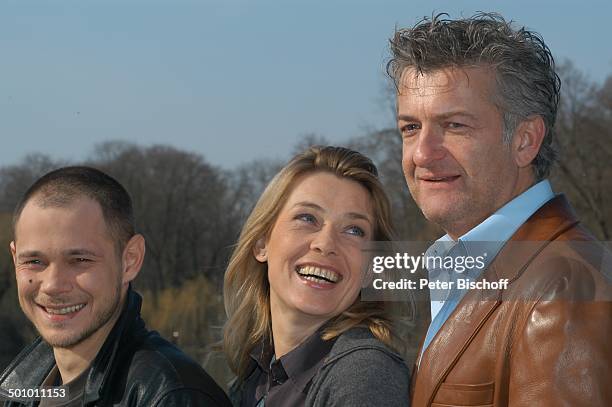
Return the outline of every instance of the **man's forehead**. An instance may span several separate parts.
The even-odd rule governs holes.
[[[99,203],[93,199],[85,195],[78,195],[72,196],[45,194],[34,195],[24,206],[20,218],[33,212],[47,209],[66,210],[76,215],[85,214],[89,216],[102,215],[102,209]]]
[[[17,238],[18,232],[24,228],[30,229],[37,226],[41,219],[45,217],[54,216],[57,222],[62,221],[70,221],[83,227],[100,226],[106,227],[101,207],[98,202],[86,196],[77,196],[73,199],[67,200],[50,199],[49,196],[34,196],[27,201],[15,223],[15,238]],[[65,218],[60,212],[69,215]]]
[[[451,92],[461,87],[474,87],[482,89],[480,90],[488,89],[494,77],[494,72],[492,68],[483,66],[476,66],[472,67],[447,67],[429,71],[420,71],[415,68],[408,67],[403,71],[398,84],[398,96],[429,96]]]

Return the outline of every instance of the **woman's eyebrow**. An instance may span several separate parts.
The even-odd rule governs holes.
[[[302,206],[303,207],[307,207],[315,209],[321,211],[325,211],[321,206],[309,201],[302,201],[293,205],[294,208]]]
[[[346,214],[347,217],[351,219],[359,219],[367,221],[370,224],[372,224],[370,217],[362,213],[354,212],[350,212]]]
[[[369,216],[360,212],[349,212],[343,215],[350,219],[359,219],[367,221],[370,225],[373,223]],[[293,205],[293,208],[298,207],[306,207],[314,209],[322,212],[326,212],[324,208],[317,204],[309,201],[302,201]]]

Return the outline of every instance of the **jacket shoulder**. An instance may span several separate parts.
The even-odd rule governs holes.
[[[562,194],[547,203],[530,217],[515,233],[502,250],[490,267],[498,277],[508,278],[512,287],[510,291],[524,299],[537,300],[539,294],[545,294],[542,299],[564,298],[569,299],[594,300],[608,298],[612,276],[609,250],[581,225],[569,203]]]
[[[133,354],[126,369],[126,381],[129,387],[138,391],[147,400],[147,404],[154,406],[163,401],[164,406],[180,405],[195,406],[202,406],[217,405],[222,406],[229,405],[226,395],[213,379],[198,363],[155,332],[149,332],[144,339],[132,350]],[[217,404],[211,404],[206,401],[213,400]],[[186,404],[186,400],[191,400]]]

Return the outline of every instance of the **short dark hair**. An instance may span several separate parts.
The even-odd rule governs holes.
[[[387,72],[398,87],[404,69],[413,68],[420,74],[448,67],[490,66],[495,70],[496,80],[495,102],[503,114],[504,126],[504,140],[509,143],[518,125],[533,114],[541,116],[547,128],[540,151],[532,163],[536,180],[541,180],[548,175],[557,155],[553,145],[553,130],[559,101],[560,79],[556,73],[553,56],[539,34],[524,28],[515,29],[512,22],[495,13],[478,13],[468,18],[454,20],[443,18],[449,14],[442,13],[429,18],[425,18],[416,23],[412,28],[398,29],[390,41],[392,58],[387,65]]]
[[[15,226],[26,204],[32,199],[36,199],[38,204],[43,207],[51,206],[60,207],[67,206],[80,197],[88,197],[100,205],[103,216],[112,238],[115,239],[120,254],[129,240],[135,233],[132,200],[124,187],[112,177],[97,169],[84,166],[70,166],[54,170],[41,177],[30,186],[17,205],[13,214],[13,233],[15,233]]]

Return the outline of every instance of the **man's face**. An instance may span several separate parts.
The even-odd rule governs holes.
[[[79,198],[65,207],[40,207],[34,196],[25,206],[15,227],[15,242],[11,244],[15,266],[19,300],[22,310],[35,326],[43,338],[53,347],[70,348],[91,337],[95,338],[101,335],[105,338],[120,313],[121,295],[123,286],[121,261],[102,214],[99,204],[88,198]]]
[[[481,222],[520,192],[517,182],[519,169],[513,157],[511,146],[504,144],[502,114],[493,103],[494,75],[488,68],[481,67],[464,69],[448,68],[417,75],[413,69],[407,69],[403,74],[398,93],[398,126],[403,139],[403,169],[411,194],[427,219],[441,225],[453,239],[459,237]]]

